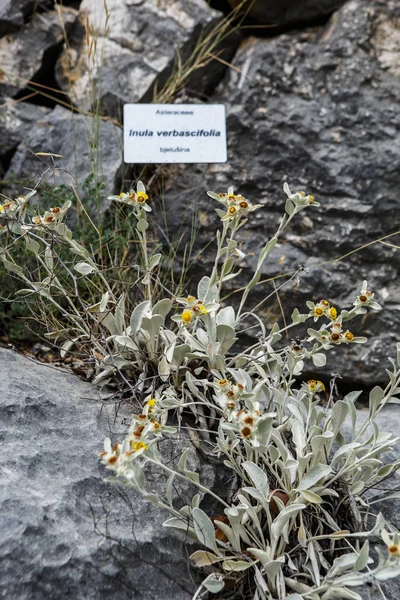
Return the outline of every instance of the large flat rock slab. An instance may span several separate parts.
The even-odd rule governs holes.
[[[12,600],[114,600],[189,600],[194,585],[189,574],[187,554],[184,542],[162,527],[162,521],[169,516],[145,502],[133,491],[115,487],[104,482],[105,470],[99,463],[97,455],[102,449],[103,439],[111,433],[121,439],[125,430],[120,418],[115,421],[114,408],[103,406],[96,389],[72,375],[22,357],[10,351],[0,349],[0,367],[2,375],[0,398],[0,437],[1,441],[0,480],[0,560],[1,564],[0,597]]]

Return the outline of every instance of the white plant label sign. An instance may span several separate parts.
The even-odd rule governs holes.
[[[223,163],[227,161],[226,120],[224,105],[169,104],[124,104],[124,163],[144,164],[173,163]]]

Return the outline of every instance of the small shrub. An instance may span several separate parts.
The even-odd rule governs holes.
[[[208,193],[218,204],[216,211],[221,221],[213,271],[198,282],[197,288],[177,297],[162,284],[157,274],[165,258],[159,253],[149,253],[147,235],[150,208],[146,189],[140,181],[135,189],[109,198],[131,209],[141,260],[135,267],[136,277],[116,286],[88,247],[77,241],[63,220],[71,202],[28,217],[28,205],[34,191],[0,207],[3,245],[0,254],[4,267],[25,283],[18,296],[35,297],[52,312],[54,328],[46,337],[60,342],[61,353],[77,352],[92,365],[94,384],[113,386],[118,394],[130,398],[139,408],[123,441],[113,445],[107,438],[100,460],[113,475],[108,480],[135,488],[150,502],[171,513],[164,525],[182,530],[201,547],[191,555],[192,563],[207,573],[194,598],[222,591],[226,581],[230,581],[229,597],[297,600],[362,599],[352,588],[375,580],[379,582],[400,575],[400,536],[381,514],[375,514],[368,491],[397,470],[400,462],[385,464],[382,459],[398,440],[379,430],[374,419],[389,402],[400,402],[400,344],[397,365],[393,360],[386,389],[375,387],[370,394],[369,415],[358,427],[355,405],[359,392],[352,392],[340,401],[318,379],[302,382],[299,378],[306,360],[317,368],[325,365],[328,350],[339,345],[366,343],[366,338],[358,336],[353,321],[369,309],[381,309],[364,281],[352,307],[339,313],[329,300],[308,301],[306,312],[294,311],[289,325],[267,330],[256,308],[248,309],[250,292],[259,282],[261,269],[281,234],[299,211],[319,206],[313,197],[302,192],[292,193],[285,183],[286,207],[276,233],[261,250],[254,273],[244,288],[238,310],[220,304],[224,284],[240,274],[236,263],[246,258],[239,247],[238,233],[255,210],[262,208],[230,189],[225,193]],[[199,440],[206,430],[212,453],[233,473],[233,486],[219,494],[203,485],[198,474],[187,467],[188,448],[184,451],[176,468],[162,458],[160,439],[177,435],[181,423],[189,415],[196,421]],[[161,468],[169,475],[164,494],[156,493],[146,484],[146,471]],[[249,348],[234,351],[245,322],[256,322],[259,336]],[[39,268],[30,274],[16,261],[15,248],[20,242],[35,256]],[[174,491],[178,479],[198,489],[190,504],[182,506]],[[289,330],[311,320],[305,339],[285,344],[282,336]],[[218,503],[220,516],[208,514],[199,506],[207,493]],[[386,549],[376,548],[378,564],[369,557],[369,542],[382,540]],[[136,289],[143,297],[132,310],[126,310],[126,300]],[[351,435],[347,441],[341,432],[346,418],[350,421]]]

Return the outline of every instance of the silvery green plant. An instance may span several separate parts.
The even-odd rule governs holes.
[[[149,254],[146,235],[150,208],[144,185],[140,181],[136,189],[110,198],[131,207],[143,258],[137,272],[144,298],[129,315],[125,309],[125,293],[117,295],[88,250],[74,238],[62,219],[70,205],[54,208],[42,215],[28,216],[29,194],[0,207],[1,237],[7,240],[0,253],[4,266],[26,284],[19,295],[35,295],[58,313],[65,326],[48,333],[49,338],[62,340],[61,353],[84,349],[95,364],[94,384],[122,386],[140,406],[122,443],[106,439],[100,460],[111,473],[109,481],[135,488],[150,502],[171,514],[163,525],[183,531],[199,548],[190,556],[195,566],[205,571],[205,577],[193,599],[223,592],[226,581],[233,581],[238,598],[245,594],[255,600],[328,600],[332,598],[362,599],[353,588],[373,581],[379,583],[400,574],[400,545],[398,532],[373,507],[375,502],[368,491],[399,469],[399,462],[385,462],[385,456],[399,440],[379,430],[374,419],[388,403],[400,401],[400,347],[385,389],[376,386],[370,393],[369,414],[363,423],[358,423],[355,403],[360,393],[354,392],[335,402],[333,384],[324,402],[325,385],[316,379],[298,384],[305,363],[311,361],[315,367],[324,366],[330,348],[368,341],[349,329],[349,323],[369,309],[381,309],[364,281],[351,309],[339,311],[326,299],[309,300],[305,312],[293,311],[291,324],[267,330],[258,312],[260,305],[247,309],[249,293],[260,281],[261,269],[282,233],[298,212],[319,205],[312,196],[283,187],[287,197],[285,211],[274,236],[262,248],[253,274],[244,288],[237,312],[221,300],[224,284],[240,274],[237,263],[245,258],[239,246],[239,232],[253,212],[262,208],[230,189],[225,193],[208,193],[218,203],[217,214],[221,221],[213,270],[199,281],[196,289],[175,298],[172,293],[153,303],[153,288],[157,283],[155,271],[164,258],[159,254]],[[180,435],[180,426],[187,413],[194,413],[198,427],[196,440],[205,435],[214,455],[232,472],[234,486],[222,495],[206,487],[188,464],[189,446],[175,466],[163,458],[161,439]],[[36,257],[40,267],[34,280],[13,258],[13,248],[21,240]],[[259,330],[256,342],[244,350],[233,350],[247,320],[253,319]],[[163,493],[156,492],[146,481],[147,471],[162,468],[169,477]],[[283,334],[308,321],[312,323],[303,342],[283,343]],[[182,507],[174,489],[178,480],[197,490],[190,503]],[[88,306],[77,290],[78,277],[96,289],[98,300]],[[200,502],[208,494],[220,508],[218,514],[206,514]],[[375,564],[370,556],[369,543],[383,541]],[[346,418],[351,424],[351,435],[346,440],[342,431]],[[61,257],[61,247],[70,256],[67,264]]]

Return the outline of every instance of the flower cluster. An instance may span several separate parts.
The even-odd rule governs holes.
[[[241,440],[249,442],[252,447],[260,447],[261,439],[259,433],[258,428],[264,416],[268,418],[274,414],[263,415],[261,402],[256,401],[253,393],[247,389],[244,383],[229,380],[224,378],[213,383],[212,386],[216,392],[214,396],[214,401],[223,411],[222,421],[224,422],[224,429],[229,429],[235,432]]]
[[[178,303],[184,306],[183,312],[179,315],[175,315],[171,318],[176,322],[180,322],[187,325],[191,324],[195,319],[199,317],[203,317],[213,310],[217,310],[219,307],[219,305],[210,303],[205,304],[200,300],[193,296],[189,296],[185,298],[178,298],[176,299]]]
[[[245,386],[241,383],[235,383],[227,379],[220,379],[213,386],[217,391],[215,398],[216,403],[225,411],[229,421],[233,416],[235,411],[237,411],[239,407],[238,401],[245,391]]]
[[[241,195],[234,194],[233,187],[229,187],[227,193],[221,193],[217,194],[211,191],[207,192],[209,196],[224,205],[226,212],[221,211],[217,211],[220,215],[222,221],[229,221],[238,217],[246,216],[250,213],[262,207],[261,203],[253,205],[248,199]]]
[[[321,381],[312,379],[312,380],[307,381],[305,385],[306,389],[314,394],[316,393],[325,391],[325,386]]]
[[[112,195],[107,198],[110,200],[112,200],[133,206],[138,208],[142,208],[149,213],[152,209],[148,206],[147,202],[149,198],[144,185],[140,180],[137,185],[137,190],[131,189],[126,193],[123,192],[118,195]]]
[[[49,208],[49,211],[45,211],[44,216],[38,215],[32,218],[32,223],[35,225],[43,225],[47,226],[50,225],[54,225],[61,222],[65,214],[66,210],[60,207]]]
[[[316,304],[310,301],[307,302],[307,306],[311,309],[310,310],[309,316],[313,316],[315,321],[322,317],[326,317],[333,321],[337,318],[337,309],[333,306],[326,300],[322,299]]]
[[[341,323],[339,320],[331,324],[331,331],[325,330],[320,331],[320,341],[326,344],[338,344],[356,342],[363,338],[356,338],[352,332],[348,330],[343,332]]]
[[[163,424],[160,422],[162,417],[162,411],[159,402],[156,398],[152,397],[146,401],[141,413],[133,417],[127,437],[122,444],[116,444],[112,447],[109,439],[105,439],[104,451],[99,455],[103,464],[109,469],[121,475],[127,475],[127,471],[130,462],[145,453],[151,444],[163,431]]]
[[[18,205],[16,201],[10,200],[12,201],[8,201],[2,205],[0,205],[0,213],[4,213],[0,216],[5,217],[10,217],[14,216],[18,209]]]
[[[323,316],[327,317],[331,322],[327,325],[323,325],[319,331],[312,329],[307,330],[310,338],[320,342],[324,349],[329,349],[332,345],[336,345],[354,343],[365,343],[367,338],[359,336],[355,336],[349,329],[343,330],[343,321],[346,321],[358,314],[362,314],[366,312],[366,307],[372,308],[378,310],[382,308],[377,302],[373,301],[374,294],[367,290],[367,282],[364,281],[359,295],[354,303],[354,308],[351,312],[343,311],[338,315],[336,308],[330,305],[327,300],[321,300],[317,305],[308,300],[307,305],[310,310],[308,317],[314,317],[314,322]]]
[[[133,447],[139,440],[143,443],[144,439],[147,448],[148,439],[147,439],[150,434],[157,435],[162,432],[162,426],[159,419],[161,413],[159,405],[156,398],[150,398],[144,405],[143,412],[133,417],[128,437],[130,442],[130,446]]]
[[[261,416],[261,413],[257,404],[255,408],[251,411],[243,409],[236,413],[234,417],[233,422],[239,426],[239,430],[241,438],[251,440],[249,439],[253,439],[253,443],[256,442],[257,426]]]
[[[321,206],[317,201],[316,203],[314,196],[308,195],[303,191],[299,191],[292,193],[287,183],[285,183],[283,187],[284,191],[287,195],[287,199],[285,208],[286,212],[290,215],[295,214],[304,208],[310,205],[317,206]]]
[[[358,336],[356,337],[350,330],[343,331],[341,317],[331,323],[330,330],[322,328],[319,332],[309,328],[308,332],[312,339],[319,341],[324,349],[329,349],[332,344],[336,345],[354,343],[366,343],[367,338]]]
[[[32,196],[36,195],[36,190],[32,190],[25,195],[20,195],[14,200],[10,200],[0,205],[0,218],[15,218],[18,212],[22,210],[26,205]]]
[[[131,448],[124,443],[122,444],[116,443],[113,447],[109,438],[107,438],[104,443],[104,451],[99,454],[101,461],[106,467],[108,469],[113,471],[118,475],[122,475],[126,474],[126,470],[130,461],[141,455],[147,448],[146,442],[135,442]]]

